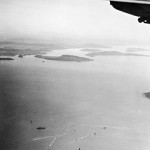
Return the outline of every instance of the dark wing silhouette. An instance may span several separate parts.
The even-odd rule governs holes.
[[[146,23],[150,24],[150,0],[110,0],[110,4],[116,9],[123,12],[139,17],[138,20],[140,23],[144,22],[142,23]]]

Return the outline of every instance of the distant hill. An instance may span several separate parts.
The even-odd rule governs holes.
[[[83,47],[88,48],[111,48],[109,46],[98,44],[83,44]]]
[[[7,48],[0,48],[0,56],[10,56],[23,55],[21,56],[30,55],[44,54],[48,51],[40,50],[35,50],[25,49],[21,49]]]
[[[99,55],[102,56],[141,56],[150,57],[150,56],[146,55],[139,54],[129,53],[125,53],[114,51],[102,51],[98,52],[91,52],[85,55],[92,57],[99,56]]]
[[[141,51],[141,52],[144,51],[150,52],[150,50],[141,48],[127,48],[127,52],[134,52],[138,51],[136,52]]]
[[[13,46],[13,48],[21,48],[25,47],[32,48],[36,48],[40,47],[44,48],[57,49],[74,48],[110,48],[109,46],[101,44],[100,41],[91,41],[83,38],[81,39],[71,38],[60,36],[53,36],[46,39],[43,39],[39,37],[35,38],[27,37],[16,38],[12,38],[0,41],[0,48],[1,46],[5,46],[9,47]]]
[[[4,42],[0,42],[0,47],[5,48],[7,48],[12,49],[10,48],[19,49],[27,49],[40,50],[42,49],[47,50],[51,50],[62,49],[66,48],[64,45],[54,44],[38,43],[25,43],[19,42],[21,43],[9,41],[2,41]]]

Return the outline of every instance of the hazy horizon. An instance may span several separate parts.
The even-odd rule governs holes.
[[[0,36],[1,40],[4,40],[16,38],[24,38],[22,37],[31,38],[50,39],[54,37],[73,39],[84,40],[93,40],[108,43],[129,43],[140,44],[138,43],[148,44],[150,36],[150,25],[143,24],[139,24],[136,17],[120,12],[114,9],[109,3],[109,1],[97,0],[75,0],[77,1],[69,0],[35,0],[0,0],[0,18],[1,22],[0,27]]]

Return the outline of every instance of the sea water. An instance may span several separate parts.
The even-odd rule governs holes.
[[[92,58],[95,61],[83,62],[63,62],[44,60],[30,56],[26,56],[23,58],[16,58],[12,61],[8,61],[0,62],[0,117],[1,121],[0,130],[0,145],[1,149],[10,150],[42,150],[40,149],[71,150],[84,149],[88,150],[92,149],[97,150],[101,149],[106,150],[124,150],[128,149],[133,150],[137,149],[148,150],[150,146],[150,100],[142,96],[142,93],[150,91],[150,57],[120,56],[99,56]],[[39,127],[43,127],[46,129],[40,130],[36,129]],[[71,54],[77,55],[77,53],[63,53],[64,54]]]

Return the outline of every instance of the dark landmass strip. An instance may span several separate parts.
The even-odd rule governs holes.
[[[150,92],[146,92],[146,93],[141,94],[145,97],[150,99]]]
[[[23,55],[21,56],[29,55],[33,55],[44,54],[48,51],[41,50],[37,50],[25,49],[24,50],[20,49],[4,48],[0,48],[0,56],[12,56],[21,55],[19,56]]]
[[[104,51],[100,52],[92,52],[85,55],[92,57],[100,55],[103,56],[141,56],[150,57],[150,56],[146,55],[137,54],[129,53],[125,53],[114,51]]]
[[[150,51],[150,50],[139,48],[127,48],[127,52],[131,52],[142,51]]]
[[[71,61],[82,62],[85,61],[83,62],[88,61],[93,61],[93,60],[88,58],[71,55],[67,55],[57,56],[47,56],[37,55],[34,57],[41,58],[49,60],[64,61]]]
[[[0,58],[0,61],[7,60],[15,60],[12,58]]]
[[[86,49],[82,49],[81,51],[92,52],[100,52],[102,50],[96,49],[84,48]]]

